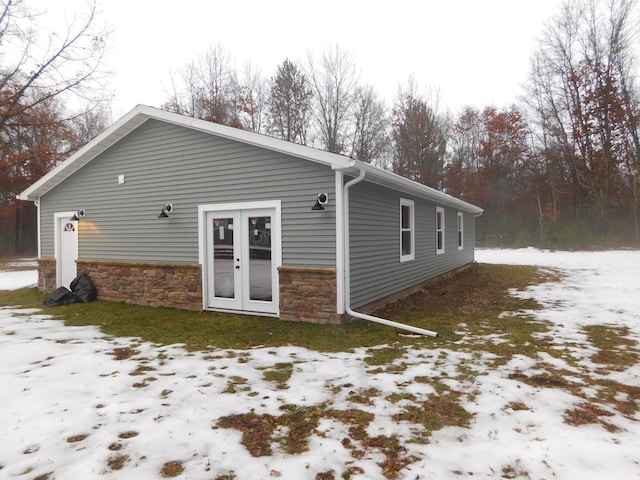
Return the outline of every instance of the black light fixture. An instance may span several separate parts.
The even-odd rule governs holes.
[[[320,211],[324,210],[323,204],[324,205],[328,203],[328,194],[326,193],[321,193],[317,195],[316,201],[314,205],[311,210],[314,211]]]
[[[84,209],[80,209],[80,210],[74,212],[73,216],[69,219],[72,221],[79,221],[79,219],[85,216],[86,212]]]
[[[169,203],[167,204],[166,204],[162,207],[161,212],[158,216],[158,218],[168,218],[170,213],[173,211],[173,205]]]

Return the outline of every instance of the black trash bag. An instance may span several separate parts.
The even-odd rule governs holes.
[[[43,303],[44,306],[49,307],[64,305],[72,304],[76,302],[76,298],[75,294],[65,287],[59,287],[51,294],[47,297]]]
[[[70,284],[70,289],[75,296],[78,303],[87,303],[95,301],[97,297],[97,292],[95,287],[88,274],[87,273],[83,273],[75,278]]]

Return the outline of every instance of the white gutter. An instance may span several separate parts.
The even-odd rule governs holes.
[[[437,332],[419,328],[404,324],[354,311],[351,309],[350,274],[350,248],[349,217],[349,188],[365,179],[365,169],[358,167],[359,175],[345,184],[343,188],[343,218],[344,226],[343,228],[344,242],[343,254],[344,258],[343,266],[344,270],[344,298],[345,312],[350,316],[373,322],[423,335],[437,337]]]

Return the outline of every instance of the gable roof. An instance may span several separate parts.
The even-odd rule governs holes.
[[[247,131],[169,112],[143,105],[138,105],[91,141],[49,172],[19,195],[18,199],[35,201],[145,122],[150,119],[154,119],[196,130],[307,160],[323,164],[352,176],[357,176],[361,170],[365,170],[365,180],[419,197],[424,198],[479,215],[484,211],[476,206],[439,191],[371,165],[337,154]]]

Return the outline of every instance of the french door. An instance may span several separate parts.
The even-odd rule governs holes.
[[[237,209],[208,211],[203,214],[206,227],[206,304],[207,308],[274,314],[278,314],[278,292],[277,269],[279,265],[279,222],[275,208],[245,208]]]

